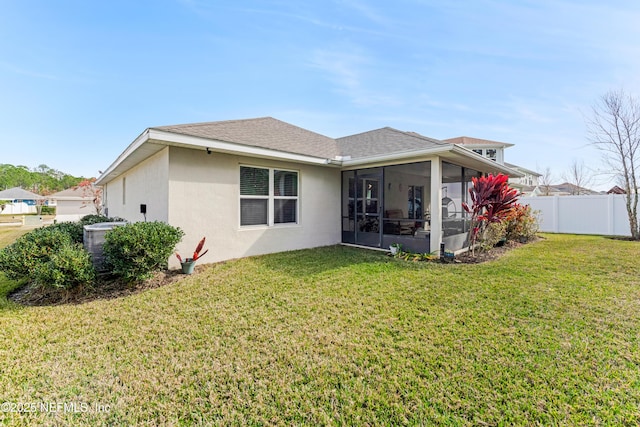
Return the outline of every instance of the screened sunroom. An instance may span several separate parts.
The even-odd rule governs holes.
[[[468,246],[469,217],[462,207],[462,203],[466,202],[472,177],[482,175],[479,171],[436,159],[434,160],[342,171],[342,238],[344,243],[348,243],[385,249],[395,243],[401,244],[404,249],[413,252],[425,253],[437,251],[442,240],[447,250],[458,250]],[[437,237],[432,242],[432,234]]]

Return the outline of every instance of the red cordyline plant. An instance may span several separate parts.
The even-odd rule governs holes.
[[[202,251],[205,241],[206,237],[203,237],[200,241],[195,250],[193,254],[192,258],[185,258],[184,262],[194,262],[203,256],[208,252],[208,249],[206,250],[202,253],[199,253]],[[181,263],[183,263],[183,262],[183,258],[176,252],[176,256]]]
[[[473,186],[469,190],[470,197],[472,204],[462,203],[463,207],[467,213],[471,214],[470,239],[472,254],[475,255],[474,249],[479,233],[485,229],[487,224],[494,222],[501,222],[510,212],[519,197],[518,191],[508,186],[508,176],[501,174],[495,175],[490,174],[487,176],[478,178],[472,177]]]

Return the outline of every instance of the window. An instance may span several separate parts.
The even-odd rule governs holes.
[[[122,182],[122,204],[125,205],[126,203],[126,177],[123,177]]]
[[[274,216],[274,223],[297,223],[297,205],[298,187],[297,172],[278,170],[273,170],[273,176]]]
[[[298,223],[298,172],[275,169],[241,166],[240,171],[240,226],[285,224]]]
[[[486,150],[480,149],[473,149],[472,151],[489,159],[495,161],[497,161],[497,149],[484,149]]]

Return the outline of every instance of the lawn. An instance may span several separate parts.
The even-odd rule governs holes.
[[[79,305],[22,308],[7,303],[0,311],[0,388],[4,402],[46,404],[56,410],[1,414],[6,424],[139,425],[573,425],[638,425],[640,421],[640,280],[638,276],[638,243],[591,236],[546,235],[544,240],[513,250],[497,261],[473,265],[445,265],[434,263],[406,263],[373,251],[337,246],[242,259],[215,265],[171,285],[119,299],[101,300]],[[0,293],[14,286],[0,280]]]

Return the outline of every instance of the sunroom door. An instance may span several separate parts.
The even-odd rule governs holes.
[[[355,235],[356,244],[371,246],[380,247],[382,234],[381,229],[382,195],[381,189],[382,181],[382,174],[377,173],[373,174],[357,174],[356,185],[356,219],[355,226],[356,230]]]

